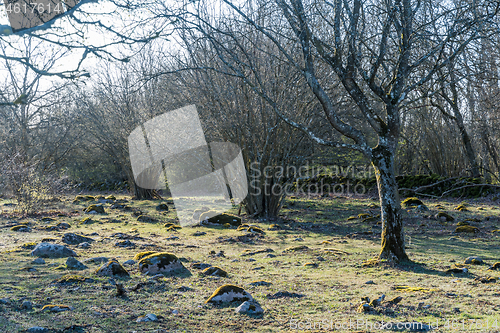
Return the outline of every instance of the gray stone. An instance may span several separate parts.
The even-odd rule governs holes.
[[[32,262],[32,264],[35,264],[42,265],[46,263],[44,259],[42,258],[37,258],[38,259],[34,259]]]
[[[27,310],[31,310],[33,307],[33,305],[31,301],[26,300],[22,302],[21,308]]]
[[[257,302],[253,301],[245,301],[239,306],[235,309],[236,314],[237,313],[251,315],[258,315],[263,314],[264,310],[262,308]]]
[[[480,257],[476,256],[472,256],[467,258],[466,257],[465,264],[473,264],[480,265],[484,263],[482,259]]]
[[[0,304],[9,305],[11,302],[12,301],[8,298],[3,298],[1,299],[0,300]]]
[[[109,258],[105,257],[93,257],[95,258],[90,258],[83,261],[86,263],[93,263],[98,264],[107,263],[109,260]]]
[[[89,249],[91,246],[89,242],[82,242],[84,243],[80,243],[78,246],[78,248],[87,249]]]
[[[135,265],[136,263],[136,261],[134,260],[128,260],[122,263],[125,265]]]
[[[87,269],[88,267],[73,257],[69,257],[66,262],[66,266],[70,269],[80,270]]]
[[[44,333],[49,332],[49,329],[43,327],[37,326],[35,326],[30,328],[26,331],[29,333]]]
[[[67,244],[74,245],[78,245],[78,244],[86,242],[89,243],[94,241],[94,239],[73,233],[65,233],[62,238],[62,241]]]
[[[158,321],[158,319],[156,315],[152,314],[146,314],[146,315],[138,317],[136,321],[137,322],[150,322],[150,321],[154,322]]]
[[[74,257],[78,256],[74,251],[62,245],[51,243],[42,242],[35,247],[31,253],[32,256],[40,257],[45,258],[57,258],[70,257]]]

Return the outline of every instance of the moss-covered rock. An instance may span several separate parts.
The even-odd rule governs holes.
[[[237,302],[241,303],[245,301],[253,301],[253,297],[246,291],[243,288],[233,285],[226,284],[216,289],[212,295],[204,303],[210,303],[214,304],[227,303]]]
[[[415,197],[409,197],[402,201],[401,203],[404,208],[414,207],[415,206],[424,205],[424,203],[419,199]]]
[[[147,256],[158,252],[156,251],[145,251],[143,252],[138,253],[134,256],[133,260],[138,261],[139,261],[143,258]]]
[[[482,258],[476,256],[472,256],[465,259],[464,264],[479,265],[480,265],[484,264],[484,260],[483,262]]]
[[[219,214],[214,210],[210,210],[208,211],[202,212],[199,217],[199,221],[208,221],[208,219],[215,216]]]
[[[470,225],[470,223],[465,221],[462,221],[457,223],[457,227],[462,226],[466,226]]]
[[[285,253],[295,252],[302,251],[306,251],[310,248],[304,245],[299,245],[301,246],[294,246],[287,248],[284,250],[282,251]]]
[[[145,215],[140,215],[137,217],[137,221],[139,222],[148,223],[155,223],[159,221],[155,218]]]
[[[454,221],[455,219],[450,215],[444,212],[440,212],[435,215],[436,219],[440,221],[447,222]]]
[[[455,232],[458,233],[476,233],[480,232],[479,228],[473,226],[467,225],[465,226],[460,226],[455,229]]]
[[[97,275],[104,276],[114,276],[129,277],[129,274],[127,270],[115,259],[110,259],[110,260],[95,271],[96,276]]]
[[[104,206],[103,205],[93,204],[89,206],[84,210],[86,214],[87,213],[91,213],[94,212],[98,214],[105,214]]]
[[[268,286],[272,285],[272,283],[267,281],[261,280],[257,280],[259,281],[253,281],[249,283],[248,284],[248,285],[253,286]]]
[[[311,262],[307,262],[302,266],[312,268],[317,268],[318,266],[318,264],[316,263]]]
[[[487,269],[489,270],[500,270],[500,262],[496,262],[496,263],[492,265],[492,266]]]
[[[401,302],[403,298],[404,297],[398,296],[396,297],[395,297],[391,299],[386,301],[386,303],[393,305],[395,305]]]
[[[223,225],[227,223],[228,223],[233,226],[240,226],[241,224],[241,218],[237,216],[225,213],[205,218],[204,213],[199,218],[211,224],[216,224]]]
[[[251,226],[247,224],[244,224],[240,225],[237,229],[237,231],[245,231]]]
[[[457,206],[453,209],[460,211],[468,211],[467,206],[466,208],[465,204],[461,204]]]
[[[27,242],[29,243],[25,243],[21,245],[21,248],[30,250],[34,249],[37,244],[36,242]]]
[[[26,225],[25,225],[19,224],[21,225],[17,225],[10,228],[11,231],[22,232],[30,232],[31,230],[31,228]]]
[[[54,305],[50,304],[49,305],[45,305],[40,311],[55,312],[72,311],[74,309],[73,307],[61,304]]]
[[[166,231],[177,231],[183,228],[179,225],[170,225],[172,226],[167,227]]]
[[[91,224],[95,222],[91,217],[85,217],[85,218],[81,220],[80,224],[85,224],[83,225],[90,224]]]
[[[367,213],[360,213],[362,214],[358,214],[357,218],[360,219],[364,219],[372,217],[372,215]]]
[[[95,200],[94,196],[88,195],[77,195],[74,200],[77,201],[93,201]]]
[[[212,276],[227,277],[227,272],[219,267],[215,266],[210,266],[212,267],[205,268],[202,272],[202,274],[208,276]]]
[[[175,225],[175,224],[171,222],[168,222],[164,224],[164,227],[167,228],[171,226]]]
[[[158,205],[154,208],[158,211],[168,211],[169,209],[167,204],[166,203],[162,203]]]
[[[111,200],[115,201],[116,199],[117,198],[113,195],[109,195],[104,198],[107,200]]]
[[[145,274],[150,275],[163,274],[167,276],[186,273],[189,272],[183,265],[181,261],[174,254],[165,252],[158,252],[147,256],[141,259],[138,264],[139,271]]]
[[[268,228],[268,230],[273,231],[279,230],[281,229],[280,225],[276,224],[271,224]]]
[[[254,233],[265,234],[264,230],[261,229],[261,228],[254,226],[249,226],[246,231],[252,233]]]

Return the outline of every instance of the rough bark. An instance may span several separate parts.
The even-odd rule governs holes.
[[[385,147],[379,145],[373,149],[372,162],[375,171],[381,206],[382,233],[381,249],[379,257],[382,259],[387,259],[399,262],[409,260],[405,250],[405,241],[403,223],[397,183],[395,178],[394,165],[394,152],[391,148]]]

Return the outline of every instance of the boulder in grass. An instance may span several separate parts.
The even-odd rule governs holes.
[[[189,273],[190,274],[188,270],[184,267],[182,263],[174,254],[165,252],[157,252],[142,258],[138,263],[139,271],[145,274],[150,275],[163,274],[167,276],[177,275]]]
[[[406,208],[422,205],[424,205],[422,201],[419,199],[415,197],[411,197],[407,198],[401,202],[402,206]]]
[[[162,203],[158,205],[157,205],[155,209],[158,211],[168,211],[169,209],[167,204],[163,203]]]
[[[234,285],[227,284],[222,286],[215,290],[213,294],[204,302],[209,303],[215,304],[237,302],[253,301],[253,297],[246,291],[242,288]]]
[[[105,214],[104,206],[95,204],[91,204],[93,205],[88,206],[84,211],[89,214]]]
[[[467,264],[476,265],[480,265],[484,264],[484,262],[481,257],[476,256],[473,256],[466,258],[464,263]]]
[[[437,220],[445,222],[450,222],[455,220],[452,216],[444,212],[441,212],[437,213],[436,216],[435,216]]]
[[[92,238],[81,235],[80,235],[73,233],[65,233],[62,238],[62,242],[72,245],[77,245],[81,243],[87,242],[89,243],[95,241]]]
[[[201,221],[205,221],[210,224],[216,224],[223,225],[228,224],[234,226],[240,226],[242,221],[240,217],[233,215],[224,213],[224,214],[215,215],[213,214],[218,214],[213,211],[208,211],[210,212],[203,213],[199,216]]]
[[[260,304],[254,301],[253,302],[247,301],[245,301],[239,306],[235,309],[235,312],[241,314],[252,315],[256,316],[261,315],[265,312],[264,311],[260,305]]]
[[[106,263],[104,264],[98,269],[95,272],[96,275],[105,276],[114,276],[129,277],[129,274],[125,268],[115,259],[111,259]]]
[[[158,220],[152,217],[145,215],[140,215],[137,217],[137,221],[147,223],[154,223],[158,222]]]
[[[44,305],[41,311],[56,312],[71,311],[75,309],[74,308],[70,306],[60,304],[56,305],[49,304],[51,305]]]
[[[220,268],[216,266],[206,267],[202,272],[202,274],[208,276],[212,276],[227,277],[227,272]]]
[[[460,226],[455,229],[455,232],[458,233],[476,233],[480,232],[479,228],[473,226],[467,225],[465,226]]]
[[[66,262],[66,265],[68,269],[81,270],[87,269],[88,267],[73,257],[69,257]]]
[[[54,258],[75,257],[79,256],[74,251],[62,245],[44,242],[37,245],[33,250],[30,255],[43,258]]]

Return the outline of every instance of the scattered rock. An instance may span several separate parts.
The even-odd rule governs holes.
[[[48,333],[49,331],[49,329],[42,327],[38,326],[34,326],[28,329],[27,328],[27,333]]]
[[[112,259],[110,260],[95,271],[95,274],[102,276],[121,276],[128,277],[129,273],[123,267],[116,259]]]
[[[70,311],[74,310],[74,308],[70,306],[60,304],[58,305],[54,305],[50,304],[43,306],[43,307],[41,311],[56,312]]]
[[[467,264],[477,265],[481,265],[485,263],[484,262],[480,257],[475,256],[471,256],[471,257],[466,258],[464,263]]]
[[[99,204],[100,205],[94,204],[93,204],[89,206],[83,211],[86,213],[101,214],[105,214],[104,206]]]
[[[137,221],[147,223],[154,223],[158,222],[158,220],[152,217],[145,215],[140,215],[137,217]]]
[[[435,215],[436,219],[440,221],[447,222],[454,221],[455,219],[450,215],[444,212],[440,212]]]
[[[397,297],[395,297],[387,301],[386,303],[393,305],[395,305],[401,302],[403,298],[404,297],[399,296]]]
[[[128,260],[122,263],[125,265],[135,265],[136,263],[136,261],[134,260]]]
[[[137,245],[129,240],[123,240],[125,241],[120,241],[115,243],[114,245],[117,247],[128,248],[135,248],[136,246]]]
[[[0,304],[8,305],[11,304],[11,300],[8,298],[1,298],[0,300]]]
[[[466,208],[465,204],[461,204],[457,206],[453,209],[460,211],[468,211],[467,206]]]
[[[317,268],[318,266],[318,264],[316,263],[310,262],[308,262],[303,265],[304,267]]]
[[[496,262],[496,263],[488,268],[488,270],[500,270],[500,262]]]
[[[192,236],[201,236],[206,235],[206,232],[198,231],[194,233],[193,232]]]
[[[376,284],[375,283],[374,281],[370,280],[368,281],[366,281],[365,284],[372,285]]]
[[[220,268],[216,266],[210,266],[212,267],[205,268],[202,272],[202,274],[208,276],[212,276],[227,277],[227,272]]]
[[[92,238],[81,235],[80,235],[73,233],[65,233],[62,238],[62,242],[67,243],[65,244],[76,245],[86,242],[89,243],[95,241]]]
[[[166,275],[173,275],[190,272],[184,267],[182,263],[174,254],[165,252],[158,252],[142,258],[138,263],[139,269],[142,273],[149,275],[155,275],[159,273]]]
[[[141,316],[137,318],[136,322],[154,322],[158,321],[158,319],[156,315],[152,314],[147,314],[142,316]]]
[[[199,269],[204,270],[207,268],[211,267],[212,265],[205,263],[193,263],[192,265],[191,263],[191,268],[195,269]]]
[[[32,302],[28,300],[26,300],[22,302],[21,307],[22,309],[27,310],[32,310],[33,306]]]
[[[72,256],[76,257],[78,255],[74,251],[70,249],[65,246],[51,243],[42,242],[35,247],[30,255],[45,258],[55,258],[72,257]]]
[[[241,218],[237,216],[223,213],[225,214],[213,215],[218,213],[213,211],[209,211],[204,213],[203,213],[199,216],[200,221],[205,221],[205,223],[214,224],[224,225],[224,224],[228,223],[233,226],[237,226],[241,225]]]
[[[168,211],[169,209],[167,204],[163,203],[162,203],[158,205],[157,205],[155,209],[158,211]]]
[[[419,205],[415,208],[418,210],[423,211],[429,211],[429,208],[427,206],[423,205]]]
[[[105,257],[93,257],[95,258],[90,258],[83,261],[86,263],[91,263],[100,264],[105,263],[109,261],[109,258]]]
[[[36,258],[38,259],[34,259],[31,263],[33,264],[42,265],[46,263],[44,259],[42,258]]]
[[[236,301],[244,302],[245,301],[253,301],[253,297],[246,291],[242,288],[234,285],[223,285],[214,291],[214,292],[204,303],[211,303],[215,304],[224,303],[228,303]]]
[[[67,274],[69,275],[65,275],[54,281],[53,282],[53,283],[64,284],[85,283],[91,283],[96,281],[93,279],[78,275],[71,275]]]
[[[71,228],[71,225],[69,223],[63,222],[61,222],[56,225],[59,229],[65,230]]]
[[[29,226],[21,224],[22,225],[17,225],[10,228],[11,231],[22,232],[31,232],[31,228]]]
[[[78,248],[87,249],[89,249],[91,246],[91,244],[87,242],[82,242],[84,243],[80,243],[78,246]]]
[[[88,267],[84,265],[84,264],[77,260],[73,257],[69,257],[66,261],[66,265],[68,269],[83,270],[88,268]]]
[[[445,271],[445,274],[464,274],[468,273],[468,269],[464,267],[464,268],[453,267]]]
[[[401,202],[402,206],[406,208],[422,205],[424,205],[424,203],[419,199],[415,197],[411,197],[407,198]]]
[[[253,302],[249,301],[245,301],[239,306],[235,309],[235,312],[240,314],[255,315],[260,315],[264,313],[264,311],[260,305],[260,304],[254,301]]]
[[[265,296],[269,299],[289,298],[301,298],[305,296],[306,295],[296,293],[292,293],[287,291],[283,292],[284,291],[281,291],[274,294],[269,294]]]
[[[365,304],[361,304],[357,309],[357,312],[360,313],[369,313],[376,312],[376,310],[367,303],[363,303]]]
[[[458,233],[476,233],[480,232],[479,228],[472,226],[468,225],[466,226],[460,226],[455,229],[455,232]]]
[[[248,285],[253,286],[268,286],[273,285],[271,284],[273,283],[262,280],[258,280],[260,281],[254,281],[248,284]]]
[[[274,258],[277,256],[271,253],[269,253],[267,254],[262,258]]]
[[[490,276],[486,277],[478,277],[474,279],[474,281],[478,281],[482,283],[496,283],[496,278],[492,277],[488,277]]]

